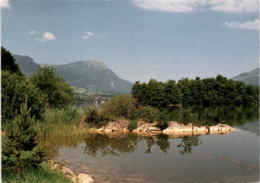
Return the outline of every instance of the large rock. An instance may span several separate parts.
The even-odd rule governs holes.
[[[208,127],[210,135],[211,134],[222,134],[229,133],[234,130],[231,126],[224,124],[218,124],[214,126],[210,126]]]
[[[79,183],[92,183],[95,181],[88,175],[83,173],[79,173],[81,174],[78,174],[77,178],[78,182]]]
[[[129,132],[128,127],[127,129],[129,121],[127,120],[116,120],[114,121],[110,121],[104,126],[98,129],[94,128],[91,129],[91,132],[98,133],[104,133],[121,132]]]
[[[71,171],[72,170],[66,167],[62,167],[61,172],[62,170],[62,173],[66,176],[74,176],[74,173]]]
[[[139,128],[134,129],[133,132],[138,133],[161,133],[161,129],[155,126],[158,124],[155,122],[153,123],[144,123],[139,126],[137,127]]]

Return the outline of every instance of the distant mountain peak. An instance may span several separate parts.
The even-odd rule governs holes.
[[[257,69],[254,69],[248,72],[244,72],[235,77],[231,78],[233,80],[241,81],[245,83],[250,85],[259,86],[259,68],[255,68]]]

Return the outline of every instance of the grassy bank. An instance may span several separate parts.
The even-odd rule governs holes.
[[[72,183],[69,179],[65,178],[61,173],[56,170],[51,170],[50,165],[45,162],[44,162],[40,164],[39,168],[29,168],[19,175],[18,174],[14,174],[4,175],[3,178],[3,183]]]
[[[86,126],[83,127],[80,123],[85,113],[84,111],[74,106],[70,106],[70,107],[58,109],[46,109],[44,114],[43,117],[44,117],[43,121],[38,121],[36,124],[36,128],[38,132],[39,136],[47,136],[51,135],[60,136],[85,135],[84,134],[88,133],[89,128]]]

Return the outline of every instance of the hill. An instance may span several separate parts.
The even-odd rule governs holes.
[[[235,77],[231,78],[233,80],[241,81],[245,83],[250,85],[259,86],[259,68],[257,68],[248,72],[242,73]]]
[[[56,69],[57,74],[63,78],[71,85],[77,88],[84,88],[90,91],[98,92],[119,93],[127,93],[131,91],[132,83],[128,81],[124,80],[120,78],[109,68],[103,63],[96,60],[89,60],[85,61],[80,61],[62,65],[53,65]],[[30,76],[37,70],[38,64],[35,63],[31,57],[27,56],[14,55],[14,57],[21,70],[26,76]]]
[[[14,55],[13,56],[16,61],[16,62],[19,66],[21,70],[26,76],[30,76],[35,72],[37,71],[38,66],[39,65],[35,63],[32,58],[28,56]]]

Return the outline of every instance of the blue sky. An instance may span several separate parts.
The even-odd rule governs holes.
[[[227,77],[232,77],[242,72],[248,71],[258,66],[258,42],[259,24],[257,0],[134,0],[33,0],[0,0],[1,12],[1,33],[2,45],[15,54],[27,55],[32,57],[36,63],[63,64],[81,60],[97,59],[104,63],[124,79],[132,81],[146,81],[153,77],[158,80],[177,79],[184,77],[194,78],[196,76],[205,77],[213,77],[220,73]]]

